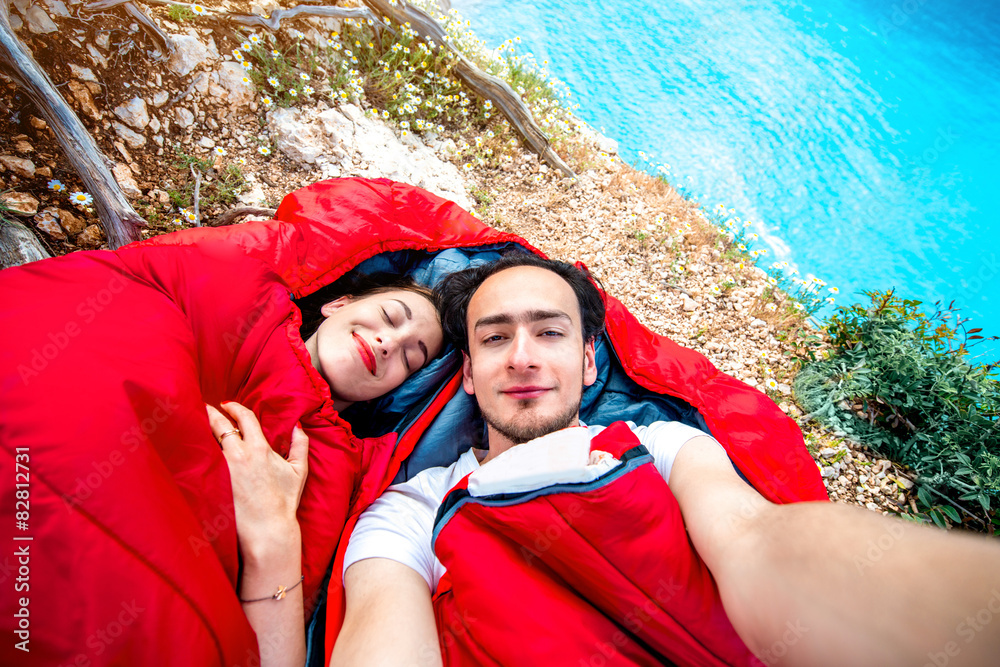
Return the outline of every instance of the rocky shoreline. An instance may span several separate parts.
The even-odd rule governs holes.
[[[274,208],[284,194],[318,180],[342,176],[384,177],[416,184],[472,210],[489,225],[518,234],[550,256],[585,262],[612,295],[621,300],[646,326],[706,355],[719,369],[767,393],[789,415],[799,421],[832,500],[886,513],[916,510],[905,471],[805,419],[791,395],[791,381],[800,364],[804,337],[817,334],[803,316],[790,316],[786,300],[746,253],[738,251],[704,211],[662,181],[622,163],[615,155],[615,144],[577,121],[563,146],[571,146],[576,178],[563,178],[520,147],[504,143],[502,160],[472,159],[484,138],[468,125],[417,133],[385,120],[373,106],[318,93],[290,108],[266,103],[268,91],[257,88],[237,59],[240,33],[193,26],[153,12],[152,17],[178,47],[166,63],[122,51],[126,43],[140,44],[138,25],[113,17],[74,18],[81,3],[15,1],[18,36],[28,44],[114,163],[114,175],[136,209],[151,223],[144,237],[190,226],[194,210],[177,202],[192,186],[181,163],[204,172],[199,220],[210,221],[235,204]],[[5,203],[29,222],[53,255],[102,246],[104,239],[95,214],[85,205],[75,206],[68,195],[80,189],[78,177],[69,171],[50,130],[10,82],[0,88],[4,145],[0,159],[0,190],[11,189]],[[281,30],[320,49],[343,28],[340,20],[312,18]],[[231,203],[209,197],[232,185]],[[254,10],[224,1],[225,9]]]

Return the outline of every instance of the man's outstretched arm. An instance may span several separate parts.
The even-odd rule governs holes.
[[[337,639],[331,658],[331,666],[397,667],[401,666],[438,667],[442,662],[430,592],[424,579],[410,567],[386,558],[368,558],[350,565],[345,573],[346,611],[344,624]]]
[[[737,476],[725,452],[710,438],[696,438],[683,445],[674,462],[668,483],[679,503],[691,540],[717,581],[724,606],[738,633],[753,651],[768,664],[811,665],[990,665],[1000,653],[1000,544],[984,536],[946,532],[843,505],[815,502],[776,505],[764,499]]]

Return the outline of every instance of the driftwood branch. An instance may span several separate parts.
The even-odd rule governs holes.
[[[165,58],[169,56],[177,49],[172,39],[160,29],[158,25],[140,8],[131,1],[124,3],[124,8],[129,15],[138,21],[144,30],[153,40],[159,44],[162,53]]]
[[[30,230],[19,221],[0,219],[0,268],[7,268],[50,257],[49,253]]]
[[[92,196],[112,249],[140,239],[139,229],[146,224],[126,199],[110,170],[110,162],[101,152],[88,131],[45,73],[13,32],[10,23],[8,0],[0,0],[0,69],[23,89],[55,133],[67,159],[83,181],[85,187]]]
[[[214,9],[203,5],[203,13],[250,27],[260,27],[276,33],[282,21],[302,16],[341,18],[350,18],[360,20],[371,19],[381,25],[385,25],[381,19],[366,7],[345,7],[314,5],[300,5],[294,7],[276,10],[267,18],[256,15],[238,14]],[[132,0],[97,0],[89,3],[84,7],[87,12],[94,13],[118,6],[131,4]],[[142,0],[146,3],[165,6],[176,5],[193,9],[194,4],[167,0]]]
[[[491,100],[504,115],[532,150],[551,166],[570,178],[575,173],[552,149],[548,139],[535,122],[529,109],[507,83],[498,77],[486,73],[465,57],[448,41],[445,31],[430,15],[402,0],[390,4],[389,0],[363,0],[371,9],[398,24],[409,23],[412,29],[423,39],[453,53],[457,58],[455,73],[466,85],[483,98]]]
[[[224,226],[229,225],[238,219],[247,216],[265,216],[272,219],[277,209],[253,207],[238,207],[226,211],[209,224],[209,226]]]
[[[201,226],[200,214],[199,207],[200,201],[201,171],[196,170],[193,163],[190,168],[194,181],[193,202],[194,222],[195,226]]]

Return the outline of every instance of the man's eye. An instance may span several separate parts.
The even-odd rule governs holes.
[[[548,331],[544,331],[542,335],[547,336],[557,337],[561,337],[563,335],[562,332],[553,330],[546,330]]]
[[[497,342],[503,339],[503,336],[498,334],[496,335],[488,336],[482,341],[485,343],[490,343]]]

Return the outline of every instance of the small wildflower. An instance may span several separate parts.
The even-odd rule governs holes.
[[[390,118],[390,114],[388,110],[384,110],[380,113],[383,119],[388,119]]]
[[[242,82],[247,85],[250,85],[252,81],[249,77],[245,76],[243,77],[242,78]]]
[[[656,294],[655,294],[650,297],[652,302],[656,303],[660,303],[663,299],[662,295]]]
[[[273,58],[277,58],[281,56],[281,53],[275,49],[271,49],[271,54]]]
[[[249,37],[249,41],[253,44],[258,44],[261,40],[261,38],[257,35],[252,33]]]
[[[401,137],[405,138],[405,137],[409,136],[409,131],[405,129],[402,129],[400,133]]]
[[[241,157],[237,159],[237,164],[241,166],[245,166],[247,164],[247,160],[245,158]]]
[[[304,81],[308,81],[310,80],[310,76],[304,72],[300,72],[299,75],[300,79]]]
[[[769,312],[773,312],[776,310],[777,306],[773,303],[769,303],[765,306],[765,310]]]
[[[292,97],[296,97],[298,96],[298,92],[297,90],[293,88],[294,89],[289,89],[288,94]]]
[[[768,390],[776,390],[778,387],[778,383],[773,378],[769,378],[765,383]]]
[[[206,11],[204,7],[200,5],[196,4],[192,6],[192,11],[197,15],[205,15]]]
[[[241,65],[246,71],[252,71],[253,69],[253,65],[248,61],[243,61],[242,60]]]
[[[216,146],[213,150],[214,153],[218,156],[225,156],[226,152],[224,148],[220,146]]]
[[[76,206],[86,206],[93,202],[93,197],[89,193],[81,191],[71,192],[70,199]]]
[[[835,304],[835,300],[833,297],[829,297],[824,300],[828,303],[828,304],[833,305]]]
[[[719,295],[721,294],[721,290],[718,285],[712,285],[709,291],[714,295]]]
[[[179,218],[174,218],[171,223],[175,225],[176,226],[182,226],[182,220]]]
[[[261,99],[261,103],[266,107],[271,107],[273,104],[273,100],[269,97],[266,96]]]
[[[196,217],[193,211],[185,210],[183,212],[183,216],[190,222],[194,222],[196,221]]]
[[[303,93],[306,95],[310,95],[314,93],[314,89],[310,86],[305,86],[303,89]]]
[[[794,307],[795,309],[800,311],[804,310],[804,306],[800,303],[796,302],[794,305]]]
[[[238,61],[242,61],[244,58],[243,54],[240,49],[234,49],[234,50],[230,52],[232,53],[233,57]]]
[[[250,42],[248,41],[244,41],[240,46],[239,48],[243,51],[244,51],[248,52],[252,50],[252,46]]]
[[[65,185],[60,181],[54,179],[47,182],[47,187],[54,192],[61,192],[66,189]]]
[[[269,77],[268,82],[272,87],[277,88],[279,87],[279,82],[277,78],[273,77]]]
[[[262,155],[267,156],[271,154],[271,150],[267,147],[266,146],[262,146],[258,148],[258,152]]]
[[[839,288],[835,287],[831,287],[829,288],[828,288],[831,293],[835,294],[839,294]]]
[[[760,354],[759,355],[761,359],[765,360],[769,359],[770,355],[769,354],[766,350],[761,350]]]
[[[764,366],[762,370],[765,375],[773,375],[773,371],[770,367],[766,366]]]
[[[471,172],[474,166],[470,163],[465,163],[467,164],[463,165],[463,170],[467,172]]]

